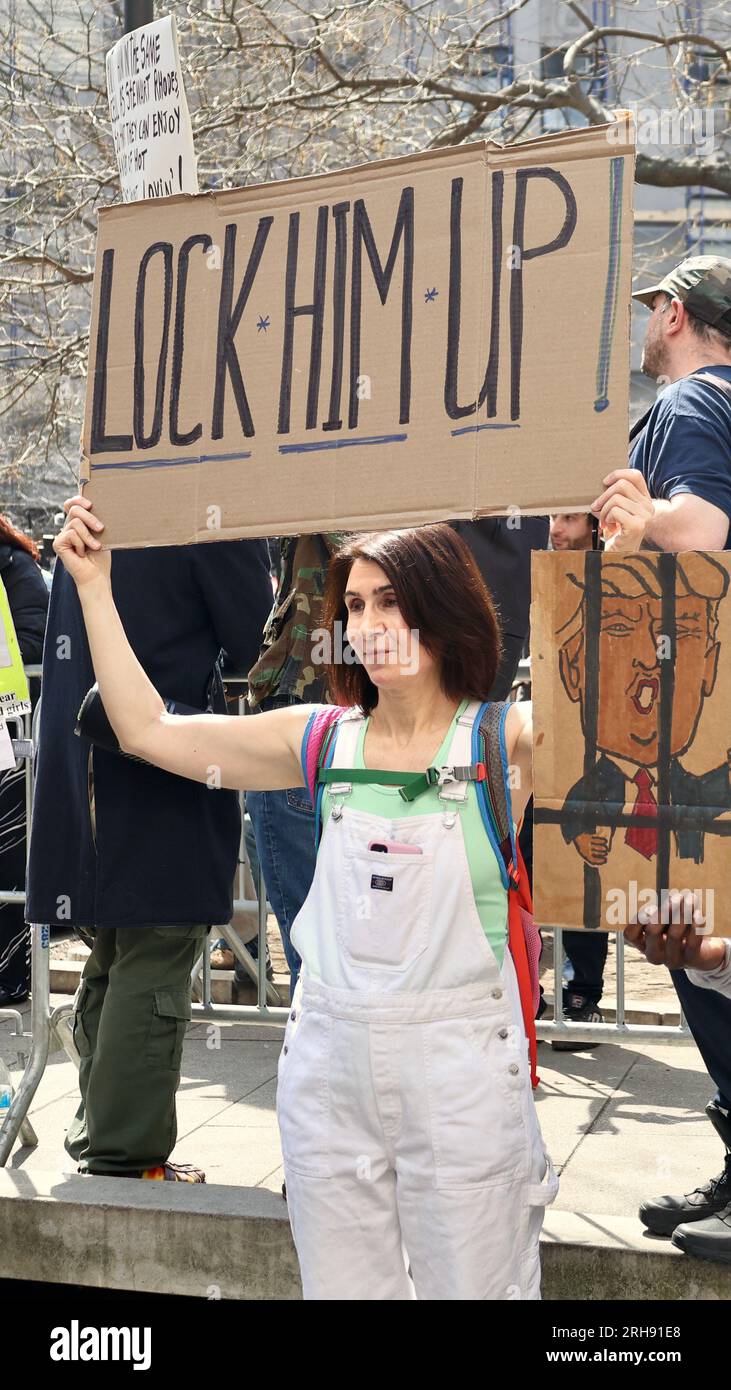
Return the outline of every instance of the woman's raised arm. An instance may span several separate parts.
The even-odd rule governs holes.
[[[187,716],[168,714],[163,701],[131,649],[114,602],[111,584],[111,551],[102,549],[99,537],[104,525],[93,514],[90,502],[78,496],[67,503],[67,522],[53,544],[57,555],[76,583],[85,622],[93,665],[104,708],[123,751],[135,755],[163,769],[214,787],[266,790],[304,785],[299,750],[311,707],[300,706],[247,717],[205,714]]]

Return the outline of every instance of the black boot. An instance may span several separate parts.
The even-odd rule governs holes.
[[[684,1224],[676,1228],[672,1238],[672,1243],[684,1252],[697,1258],[723,1263],[731,1265],[731,1199],[726,1207],[714,1215],[692,1224]]]
[[[731,1260],[731,1224],[725,1224],[721,1215],[727,1209],[731,1209],[731,1117],[715,1101],[706,1107],[706,1113],[727,1148],[724,1170],[715,1178],[691,1193],[679,1196],[663,1196],[643,1204],[639,1211],[639,1217],[648,1230],[657,1235],[673,1235],[673,1242],[690,1253],[699,1253],[689,1245],[689,1232],[696,1232],[696,1223],[713,1224],[715,1234],[709,1238],[716,1245],[715,1223],[719,1222],[726,1235],[728,1243],[727,1259]],[[706,1254],[703,1258],[720,1258]],[[730,1219],[726,1211],[726,1223]],[[682,1239],[674,1238],[679,1233]]]
[[[698,1258],[727,1264],[731,1264],[731,1116],[716,1105],[707,1107],[707,1113],[727,1147],[725,1173],[716,1190],[716,1196],[726,1193],[727,1199],[725,1206],[701,1220],[683,1224],[676,1228],[672,1237],[672,1243],[685,1252]]]

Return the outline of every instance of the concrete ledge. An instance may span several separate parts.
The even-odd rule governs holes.
[[[200,1298],[290,1300],[302,1297],[298,1266],[282,1196],[261,1188],[140,1182],[132,1179],[73,1176],[0,1170],[0,1269],[2,1277],[159,1293],[176,1293]]]
[[[223,1299],[276,1301],[301,1299],[299,1274],[285,1206],[279,1195],[262,1188],[152,1183],[125,1180],[0,1170],[0,1273],[1,1277]],[[683,1299],[724,1300],[731,1298],[731,1267],[689,1259],[667,1241],[648,1237],[637,1220],[548,1210],[542,1241],[544,1299],[557,1300]]]
[[[667,1239],[650,1236],[636,1218],[575,1213],[548,1209],[542,1235],[543,1297],[548,1300],[660,1300],[673,1301],[686,1299],[727,1300],[731,1298],[731,1266],[697,1260],[682,1253]]]
[[[74,995],[79,985],[83,968],[83,962],[71,959],[62,959],[56,960],[52,958],[50,964],[50,990],[52,994],[65,994]]]

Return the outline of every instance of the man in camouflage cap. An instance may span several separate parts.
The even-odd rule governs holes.
[[[714,256],[690,257],[654,284],[632,296],[651,310],[642,356],[642,371],[657,381],[660,392],[654,406],[632,427],[630,467],[642,472],[656,511],[646,530],[646,541],[665,551],[731,548],[729,525],[731,518],[731,259]],[[627,470],[615,470],[604,481],[605,489],[592,508],[601,517],[629,487]]]
[[[698,256],[686,259],[660,281],[646,289],[633,292],[632,298],[653,310],[655,295],[662,294],[680,300],[685,306],[686,311],[705,324],[719,329],[731,338],[731,260],[723,257],[709,256]]]
[[[659,383],[658,399],[631,431],[630,467],[641,471],[653,500],[654,516],[646,530],[646,543],[667,551],[731,549],[731,258],[698,256],[686,259],[669,274],[632,297],[651,310],[642,357],[642,370]],[[731,998],[705,992],[680,969],[671,974],[692,1034],[718,1093],[705,1110],[726,1148],[724,1172],[690,1194],[661,1196],[644,1202],[640,1209],[640,1219],[653,1234],[678,1235],[676,1245],[695,1256],[731,1263]],[[592,508],[601,518],[627,487],[628,470],[616,470],[604,480],[605,490]]]

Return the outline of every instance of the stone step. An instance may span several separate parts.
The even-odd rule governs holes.
[[[143,1183],[134,1180],[87,1177],[34,1170],[32,1183],[20,1168],[0,1170],[0,1228],[4,1266],[19,1280],[66,1282],[84,1286],[238,1300],[295,1300],[301,1298],[301,1285],[285,1204],[279,1194],[260,1187]],[[548,1210],[542,1238],[543,1298],[550,1300],[728,1300],[731,1296],[731,1266],[699,1261],[682,1254],[667,1241],[648,1237],[636,1219]]]

